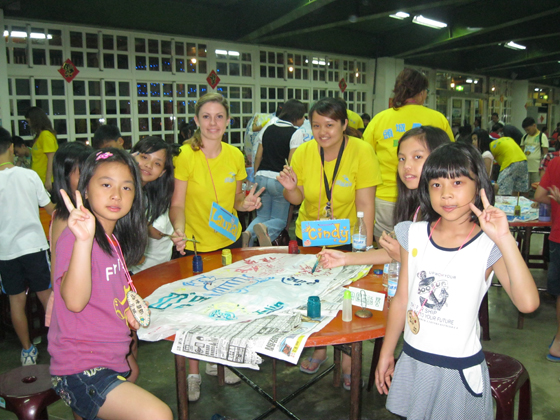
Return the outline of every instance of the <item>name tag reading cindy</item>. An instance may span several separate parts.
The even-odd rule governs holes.
[[[210,213],[209,222],[209,226],[217,232],[234,242],[235,242],[237,238],[237,234],[240,228],[240,224],[238,218],[231,213],[226,210],[218,204],[214,202],[211,209]]]
[[[351,239],[350,228],[350,223],[349,219],[337,219],[333,220],[305,221],[301,223],[302,235],[302,241],[304,246],[316,246],[339,245],[349,244]]]

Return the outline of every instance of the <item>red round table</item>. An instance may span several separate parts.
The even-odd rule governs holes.
[[[352,322],[342,322],[342,316],[341,311],[326,327],[310,336],[306,343],[305,347],[309,347],[346,344],[350,346],[352,359],[350,403],[350,419],[355,420],[360,418],[361,412],[361,389],[362,341],[384,337],[387,310],[381,311],[372,311],[373,317],[365,319],[354,316]],[[186,257],[167,262],[135,274],[132,278],[140,296],[146,298],[158,288],[172,282],[193,276],[192,267],[192,257]],[[183,420],[188,419],[188,406],[186,376],[186,357],[175,354],[177,396],[179,419]],[[262,247],[260,248],[246,248],[232,250],[233,262],[248,258],[257,255],[269,253],[288,253],[288,247]],[[382,275],[374,275],[373,271],[369,274],[351,286],[383,293]],[[200,254],[203,261],[204,273],[222,267],[221,252],[216,252]],[[340,352],[335,350],[334,373],[334,386],[340,386]],[[275,394],[272,403],[289,417],[296,418],[284,408],[281,401],[277,401]],[[300,251],[305,254],[316,254],[321,248],[306,248],[300,247]],[[378,354],[382,340],[377,340],[374,354]],[[220,377],[223,381],[223,366],[218,365]],[[174,335],[166,339],[173,341]],[[353,307],[354,312],[361,308]]]

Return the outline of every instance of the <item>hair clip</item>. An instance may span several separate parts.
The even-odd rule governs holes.
[[[114,155],[110,152],[101,152],[101,151],[97,153],[97,155],[96,160],[100,160],[109,158],[110,157]]]

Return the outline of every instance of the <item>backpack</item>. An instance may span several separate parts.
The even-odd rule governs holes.
[[[541,150],[543,147],[542,140],[543,132],[540,132],[540,140]],[[528,135],[529,134],[525,134],[522,138],[521,143],[524,143],[526,138]]]

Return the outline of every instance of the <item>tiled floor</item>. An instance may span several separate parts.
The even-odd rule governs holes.
[[[535,313],[525,316],[524,330],[517,330],[517,312],[502,288],[492,287],[489,294],[490,324],[491,340],[482,344],[485,350],[509,355],[521,361],[527,369],[531,377],[533,400],[533,419],[538,420],[560,419],[560,365],[546,361],[547,350],[556,329],[556,324],[553,298],[541,292],[541,306]],[[219,388],[215,377],[209,377],[203,374],[202,398],[189,406],[190,418],[196,420],[209,420],[215,413],[241,420],[254,418],[267,409],[269,405],[256,392],[244,384]],[[138,384],[168,403],[176,415],[175,374],[173,356],[170,352],[171,342],[141,343],[139,350],[139,360],[141,372]],[[349,393],[341,388],[332,387],[332,376],[329,375],[286,406],[302,419],[347,419],[349,410]],[[278,368],[279,396],[285,396],[292,392],[309,376],[302,373],[296,368],[279,361]],[[391,419],[396,418],[384,408],[385,399],[374,391],[369,393],[363,390],[362,415],[364,419]],[[20,347],[14,333],[8,333],[5,340],[0,343],[0,374],[18,366]],[[271,392],[271,362],[268,358],[261,367],[261,371],[249,371],[247,375]],[[71,412],[60,400],[49,408],[49,418],[54,419],[73,419]],[[364,346],[363,376],[366,381],[369,373],[373,343],[367,342]],[[542,270],[532,270],[538,285],[544,287],[546,283],[546,273]],[[40,363],[48,363],[48,354],[46,350],[46,338],[39,346]],[[536,249],[542,246],[542,237],[537,235],[531,248]],[[16,419],[13,414],[0,410],[0,419]],[[276,412],[268,418],[275,419],[285,419],[284,414]],[[329,354],[332,361],[332,348]]]

